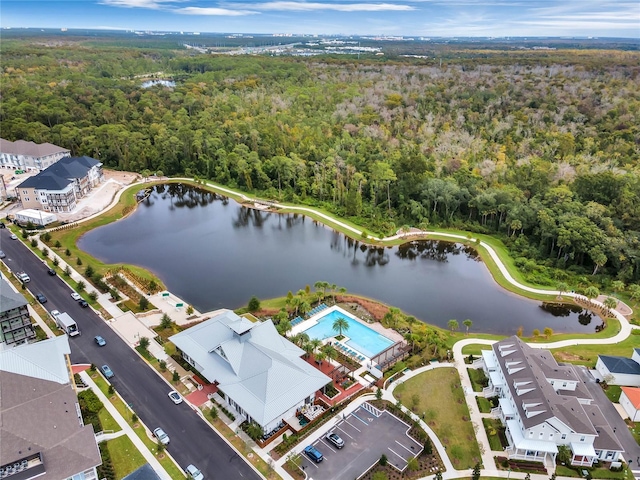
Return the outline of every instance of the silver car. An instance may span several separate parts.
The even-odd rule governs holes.
[[[158,426],[153,432],[154,436],[164,445],[166,445],[170,443],[170,439],[168,435],[160,428]]]

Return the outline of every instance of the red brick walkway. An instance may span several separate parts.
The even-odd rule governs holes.
[[[218,389],[215,384],[211,384],[207,385],[203,385],[203,388],[195,391],[185,396],[186,399],[195,406],[199,407],[208,401],[208,395],[211,394],[216,393]]]

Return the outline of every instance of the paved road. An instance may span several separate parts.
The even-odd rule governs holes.
[[[9,230],[0,230],[0,246],[7,256],[4,260],[13,271],[25,271],[32,279],[27,285],[33,293],[43,292],[49,301],[44,305],[48,310],[54,309],[69,313],[79,326],[82,335],[70,339],[72,363],[92,363],[98,366],[108,364],[115,373],[112,383],[121,396],[131,405],[140,419],[151,429],[161,426],[172,439],[167,449],[183,469],[191,462],[200,468],[207,479],[257,479],[262,478],[186,404],[174,405],[167,395],[170,388],[108,325],[89,308],[83,308],[71,298],[69,288],[60,278],[49,276],[42,261],[33,255],[21,241],[9,239]],[[107,342],[106,347],[98,347],[93,340],[94,335],[101,335]]]

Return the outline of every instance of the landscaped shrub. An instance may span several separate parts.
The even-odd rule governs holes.
[[[38,242],[37,239],[32,239],[30,243],[31,247],[35,247],[34,248],[38,246]]]
[[[89,296],[92,301],[96,301],[98,298],[98,293],[95,291],[91,291],[89,294]]]
[[[92,424],[96,433],[102,431],[102,426],[99,418],[98,413],[103,407],[102,403],[95,393],[91,390],[86,390],[78,393],[78,401],[83,419],[86,424]]]
[[[98,478],[110,480],[116,480],[115,472],[113,466],[107,444],[103,442],[103,443],[98,444],[102,460],[102,464],[97,467]]]

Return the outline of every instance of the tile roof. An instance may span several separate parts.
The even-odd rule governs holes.
[[[209,320],[171,337],[171,341],[201,367],[201,372],[209,381],[217,383],[220,389],[242,407],[260,425],[265,426],[332,380],[300,358],[304,351],[279,334],[270,320],[260,323],[252,323],[229,310]]]
[[[623,386],[622,385],[621,389],[626,395],[629,400],[635,409],[640,409],[640,388]]]
[[[0,278],[0,312],[4,312],[27,305],[28,303],[24,296],[19,293],[14,291],[6,280]]]
[[[0,153],[4,153],[16,155],[24,155],[38,158],[59,153],[67,153],[71,150],[48,143],[38,144],[30,141],[18,140],[14,142],[0,138]]]

